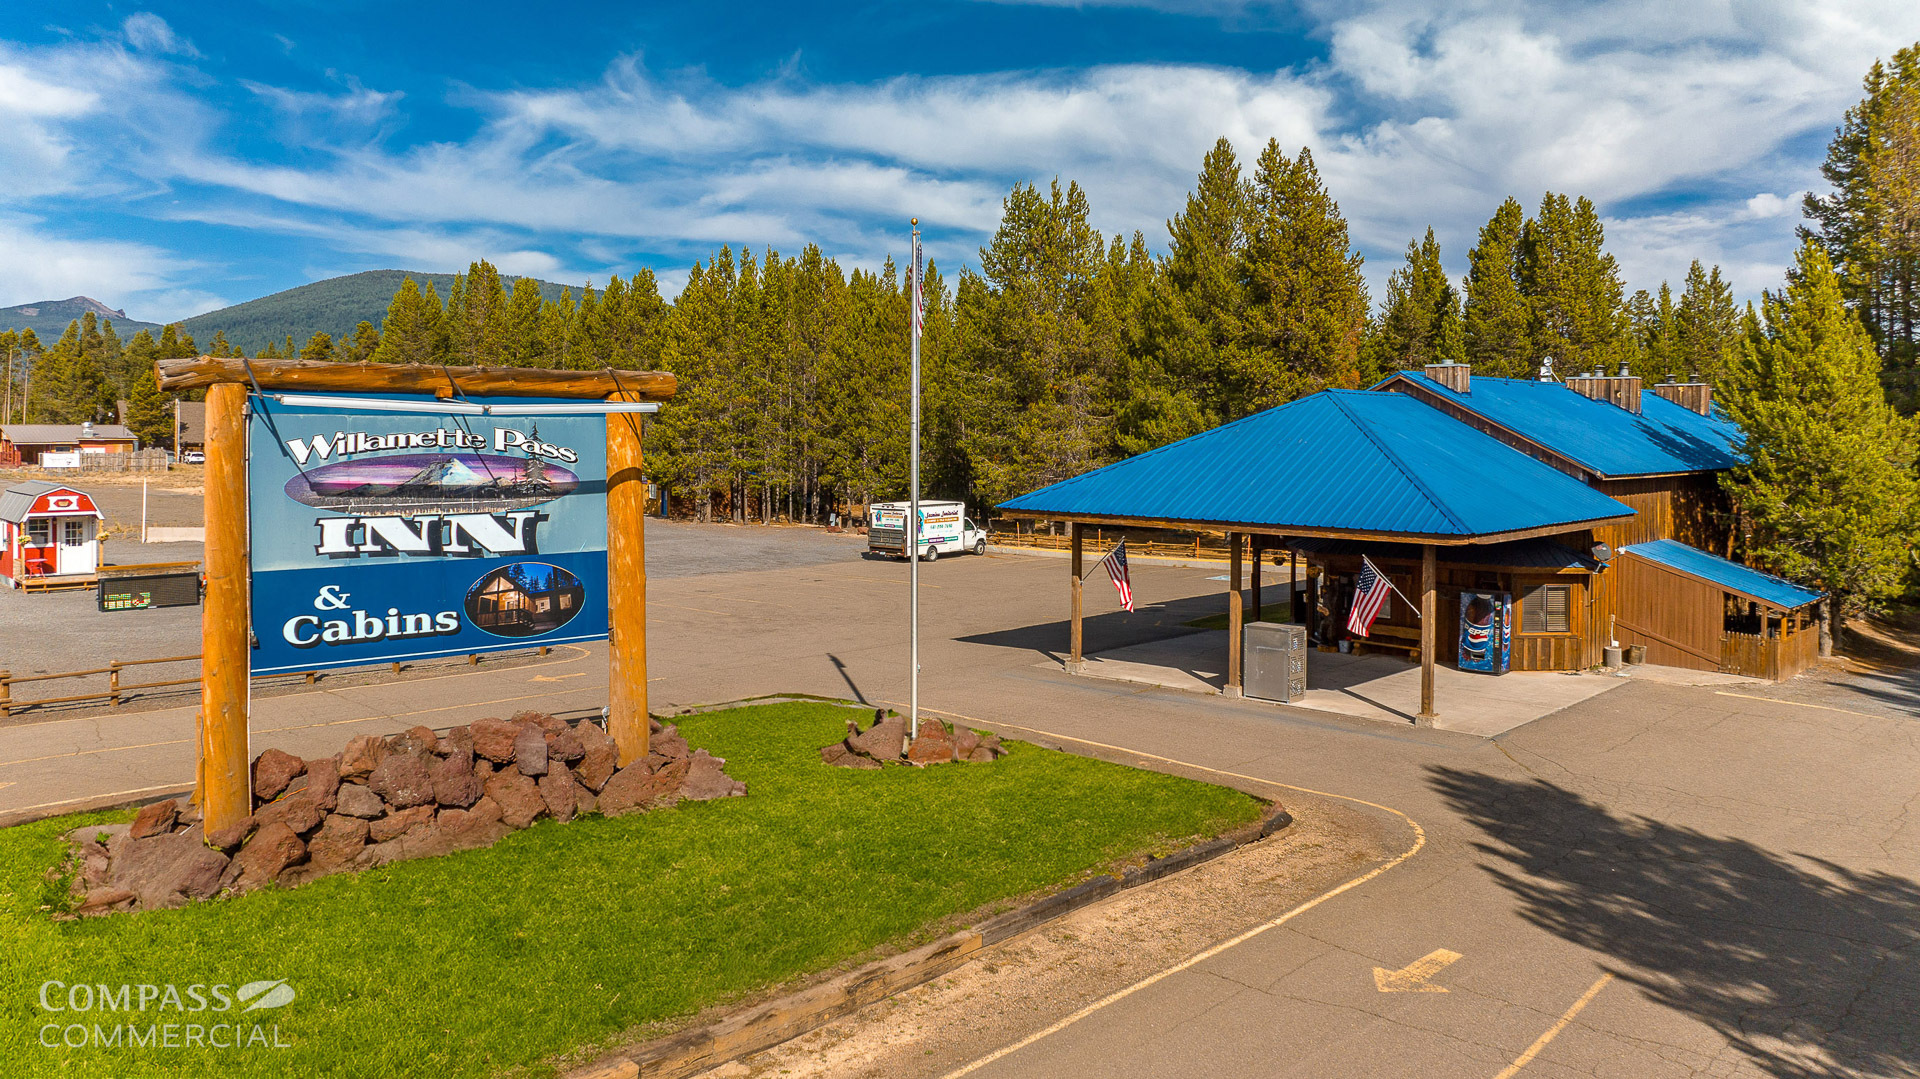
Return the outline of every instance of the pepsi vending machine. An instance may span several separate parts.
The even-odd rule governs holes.
[[[1463,591],[1460,595],[1460,632],[1457,667],[1462,670],[1501,674],[1508,672],[1510,660],[1513,610],[1511,594],[1504,592]]]

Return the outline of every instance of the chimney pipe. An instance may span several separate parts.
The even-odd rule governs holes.
[[[1441,364],[1429,364],[1424,367],[1423,372],[1428,378],[1459,394],[1470,393],[1471,365],[1448,362]]]
[[[1710,384],[1700,381],[1696,375],[1692,375],[1687,383],[1679,383],[1670,378],[1668,382],[1653,386],[1654,392],[1659,396],[1703,416],[1711,414],[1712,388]]]
[[[1610,377],[1603,373],[1603,368],[1596,366],[1591,373],[1570,377],[1566,383],[1569,388],[1589,398],[1609,403],[1636,414],[1641,412],[1641,378],[1628,374]]]

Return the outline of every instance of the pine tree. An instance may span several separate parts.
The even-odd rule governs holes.
[[[298,354],[303,361],[330,362],[336,359],[333,341],[330,334],[323,332],[315,332]]]
[[[1422,240],[1408,242],[1404,265],[1389,277],[1386,308],[1368,342],[1369,368],[1380,374],[1397,369],[1418,370],[1428,364],[1464,361],[1464,343],[1458,299],[1441,263],[1439,246],[1430,227]]]
[[[1710,382],[1718,381],[1740,339],[1739,315],[1733,301],[1730,285],[1724,281],[1716,264],[1709,273],[1696,258],[1690,266],[1677,312],[1677,352],[1671,373],[1680,378],[1698,377]]]
[[[1530,332],[1535,349],[1554,358],[1563,373],[1595,368],[1612,372],[1620,363],[1631,360],[1632,348],[1622,282],[1614,258],[1604,252],[1604,230],[1592,202],[1583,196],[1576,200],[1550,192],[1544,196],[1538,214],[1522,229],[1520,279],[1531,313]]]
[[[1681,322],[1669,285],[1662,281],[1657,300],[1644,290],[1637,291],[1627,305],[1635,354],[1630,369],[1647,383],[1662,382],[1672,373],[1684,376],[1680,334]]]
[[[1537,374],[1540,359],[1531,336],[1532,310],[1521,288],[1521,241],[1526,219],[1524,209],[1514,198],[1507,198],[1479,233],[1477,245],[1470,250],[1463,320],[1466,358],[1479,373],[1499,377],[1527,378]]]
[[[1920,44],[1896,51],[1890,63],[1875,62],[1864,79],[1862,100],[1844,114],[1821,171],[1835,190],[1829,196],[1806,195],[1802,210],[1818,227],[1801,229],[1801,236],[1820,241],[1840,271],[1847,301],[1868,326],[1883,357],[1883,378],[1904,411],[1920,407]]]
[[[229,358],[235,356],[236,352],[225,336],[223,331],[216,331],[211,343],[208,355],[217,358]]]
[[[184,332],[178,323],[163,326],[161,337],[157,340],[158,357],[166,359],[195,357],[200,354],[192,336]],[[216,334],[216,339],[224,343],[224,338]]]
[[[1146,339],[1143,346],[1157,370],[1136,373],[1150,386],[1121,421],[1131,443],[1143,446],[1182,438],[1218,423],[1222,417],[1243,415],[1254,392],[1244,377],[1252,366],[1243,359],[1247,298],[1245,260],[1253,195],[1230,142],[1222,136],[1206,155],[1183,211],[1168,221],[1169,247],[1161,283],[1157,283],[1143,316]]]
[[[173,397],[157,389],[153,364],[146,356],[148,348],[140,348],[136,357],[136,346],[131,342],[128,349],[129,358],[144,361],[130,364],[130,388],[127,412],[123,421],[140,440],[141,446],[164,446],[173,447],[174,423]],[[135,339],[136,344],[144,337],[151,344],[150,336],[143,330]],[[157,354],[157,346],[150,350]]]
[[[352,336],[341,352],[341,359],[346,362],[355,363],[370,362],[378,348],[380,340],[380,334],[370,321],[363,320],[358,323]]]
[[[1233,413],[1234,417],[1287,402],[1324,387],[1356,387],[1363,377],[1360,346],[1370,307],[1361,271],[1362,258],[1350,249],[1347,224],[1320,179],[1309,149],[1290,160],[1271,139],[1258,161],[1254,182],[1244,274],[1248,288],[1244,365],[1248,368],[1249,397]]]
[[[423,291],[411,277],[407,277],[391,302],[381,328],[380,342],[372,357],[375,363],[439,363],[444,354],[441,335],[441,312],[437,295],[431,288]]]
[[[1751,317],[1716,396],[1743,433],[1746,462],[1725,474],[1722,480],[1753,528],[1749,553],[1755,561],[1788,577],[1812,583],[1829,593],[1829,626],[1837,644],[1844,614],[1896,593],[1912,568],[1914,555],[1916,424],[1888,407],[1878,377],[1881,364],[1868,332],[1845,306],[1840,280],[1822,245],[1811,239],[1804,242],[1784,293],[1765,295],[1760,317]]]
[[[78,423],[104,421],[115,413],[115,389],[108,380],[101,362],[106,343],[93,314],[89,312],[72,324],[35,367],[29,422]]]

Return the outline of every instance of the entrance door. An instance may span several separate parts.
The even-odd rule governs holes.
[[[97,571],[97,547],[94,542],[95,519],[83,517],[61,518],[58,523],[59,550],[58,555],[58,573],[63,575],[74,574],[91,574]]]

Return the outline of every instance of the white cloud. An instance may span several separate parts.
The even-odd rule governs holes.
[[[147,244],[68,238],[48,231],[29,218],[0,216],[0,248],[7,256],[0,259],[0,307],[88,294],[117,307],[129,296],[171,288],[195,266],[182,263],[167,252]]]
[[[123,32],[129,44],[137,50],[167,54],[180,54],[191,57],[197,57],[201,55],[188,40],[180,37],[164,19],[150,12],[138,12],[123,21]]]
[[[1768,219],[1788,216],[1798,210],[1800,202],[1798,195],[1784,197],[1768,192],[1761,192],[1746,201],[1745,208],[1748,216],[1757,219]]]

